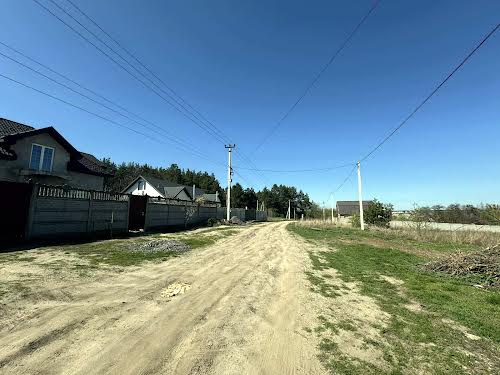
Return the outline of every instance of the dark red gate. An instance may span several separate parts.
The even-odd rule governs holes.
[[[31,184],[4,181],[0,181],[0,245],[4,245],[23,240],[26,236],[31,196],[33,185]]]
[[[147,206],[148,196],[132,195],[130,197],[129,220],[129,230],[139,230],[144,229],[145,222],[146,206]]]

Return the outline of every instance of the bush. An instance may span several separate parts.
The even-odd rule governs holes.
[[[209,218],[207,221],[207,226],[212,227],[218,225],[218,220],[214,218]]]
[[[384,204],[375,199],[371,202],[367,208],[364,213],[364,217],[365,223],[383,227],[388,227],[390,222],[392,218],[392,214],[393,206],[390,204]]]
[[[355,214],[350,218],[350,222],[352,226],[352,227],[356,228],[360,228],[361,227],[360,222],[360,218],[359,214]]]

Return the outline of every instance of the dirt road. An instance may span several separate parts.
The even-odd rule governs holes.
[[[147,265],[133,271],[87,283],[70,285],[50,293],[50,298],[43,298],[42,292],[40,299],[22,312],[13,327],[0,327],[0,373],[45,374],[93,374],[97,373],[130,374],[315,374],[324,372],[317,358],[315,335],[306,332],[305,328],[314,328],[316,320],[308,284],[304,272],[309,265],[306,249],[309,245],[290,234],[283,223],[267,223],[246,228],[238,234],[223,240],[212,246],[197,250],[164,263]]]

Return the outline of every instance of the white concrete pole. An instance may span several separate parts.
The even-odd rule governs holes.
[[[290,221],[291,217],[291,202],[289,199],[289,203],[287,216],[289,217],[287,217]]]
[[[362,196],[362,184],[360,167],[360,163],[359,160],[357,164],[358,182],[358,192],[359,204],[360,220],[361,230],[364,230],[364,224]]]
[[[332,194],[331,210],[331,215],[332,225],[334,222],[334,198]]]
[[[227,192],[227,196],[226,203],[227,207],[226,212],[226,217],[227,221],[230,221],[231,217],[230,218],[231,212],[231,193],[232,171],[232,165],[231,167],[232,159],[232,148],[236,147],[233,145],[229,144],[224,147],[228,149],[228,170],[227,185],[228,183]]]

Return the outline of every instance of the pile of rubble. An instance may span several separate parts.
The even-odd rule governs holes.
[[[428,270],[447,273],[454,276],[472,276],[480,279],[483,286],[496,287],[500,287],[500,244],[481,251],[469,253],[459,252],[453,254],[443,259],[425,264],[424,268]]]
[[[141,243],[135,243],[130,247],[130,251],[147,253],[164,252],[175,252],[180,253],[185,252],[190,250],[189,246],[179,241],[170,239],[156,239],[147,242]]]

